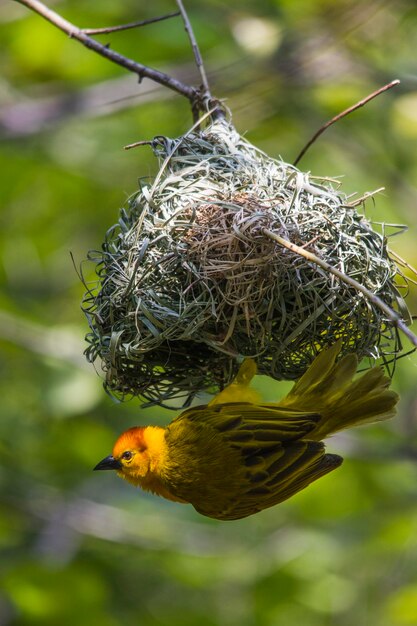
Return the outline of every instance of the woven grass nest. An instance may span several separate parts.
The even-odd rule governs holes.
[[[340,338],[343,344],[342,355],[352,351],[363,357],[392,361],[401,349],[395,326],[374,303],[355,288],[278,243],[265,233],[270,231],[310,252],[359,282],[393,309],[404,315],[404,304],[398,289],[405,279],[387,249],[386,241],[355,208],[360,202],[351,202],[330,180],[314,178],[281,160],[272,159],[241,137],[227,120],[217,120],[203,130],[195,130],[178,139],[154,138],[152,147],[161,167],[154,181],[143,183],[121,212],[119,221],[108,231],[101,251],[89,254],[97,264],[98,283],[85,294],[83,306],[91,327],[86,354],[90,361],[101,359],[107,389],[120,397],[141,396],[149,403],[160,404],[174,400],[185,406],[202,388],[214,392],[226,385],[236,373],[240,357],[251,356],[257,360],[259,372],[277,379],[298,379],[319,351]]]

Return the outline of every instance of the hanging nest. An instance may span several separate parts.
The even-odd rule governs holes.
[[[151,144],[161,166],[153,183],[144,185],[131,197],[118,222],[108,232],[101,252],[89,254],[97,264],[98,284],[86,293],[83,306],[91,327],[86,354],[91,362],[100,357],[108,390],[121,396],[138,395],[157,405],[176,398],[184,405],[202,388],[214,392],[228,383],[236,373],[239,356],[255,357],[259,372],[277,379],[295,379],[302,375],[318,351],[341,338],[343,355],[349,352],[389,362],[401,351],[396,328],[376,304],[348,284],[268,237],[269,231],[309,251],[358,282],[403,316],[407,313],[397,287],[405,280],[388,252],[385,239],[355,210],[360,201],[352,202],[335,187],[335,181],[315,178],[282,161],[270,158],[241,137],[226,120],[218,120],[204,130],[193,131],[176,140],[157,136]]]

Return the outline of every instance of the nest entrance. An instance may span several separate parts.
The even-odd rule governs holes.
[[[96,288],[87,292],[83,306],[91,326],[87,356],[91,361],[101,357],[109,391],[142,396],[154,404],[180,398],[186,402],[200,389],[218,390],[230,381],[238,369],[237,357],[253,356],[260,372],[281,380],[299,378],[319,351],[339,339],[343,340],[341,354],[356,352],[359,357],[389,358],[400,351],[396,328],[365,295],[265,236],[265,229],[276,233],[287,240],[305,248],[365,286],[396,311],[402,305],[397,286],[402,273],[389,254],[384,240],[329,181],[314,179],[282,161],[271,159],[239,136],[231,125],[222,120],[205,129],[174,141],[159,137],[152,144],[162,166],[152,186],[143,186],[122,211],[119,223],[109,231],[101,253],[95,255],[99,280]]]

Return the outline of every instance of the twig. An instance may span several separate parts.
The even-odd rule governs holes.
[[[368,103],[368,102],[382,93],[392,88],[400,83],[400,80],[396,79],[370,94],[365,98],[340,113],[324,124],[314,135],[303,148],[292,165],[297,165],[301,159],[310,147],[326,129],[336,122]]]
[[[356,199],[346,203],[346,207],[347,206],[352,208],[360,205],[363,205],[365,201],[369,198],[373,198],[375,195],[384,191],[385,191],[385,187],[381,187],[377,189],[372,191],[366,192],[363,195]]]
[[[312,262],[351,286],[355,289],[360,292],[371,302],[381,309],[392,323],[406,335],[413,345],[417,347],[417,336],[412,333],[407,326],[401,316],[387,305],[377,296],[361,284],[351,277],[338,270],[325,261],[314,254],[295,244],[285,239],[273,232],[267,229],[263,229],[263,233],[268,237],[281,245]]]
[[[180,15],[179,11],[171,13],[165,15],[145,20],[128,23],[127,24],[110,27],[99,28],[91,29],[82,28],[82,32],[87,35],[93,35],[108,34],[135,28],[147,25],[176,17]]]
[[[191,103],[194,110],[198,106],[199,92],[196,88],[186,85],[172,77],[164,73],[139,63],[120,54],[101,44],[90,37],[81,29],[65,19],[57,13],[51,10],[38,0],[15,0],[41,16],[55,26],[64,32],[71,38],[76,39],[86,47],[92,50],[116,64],[138,75],[140,80],[145,77],[150,79],[169,88],[186,97]]]
[[[196,64],[200,74],[202,82],[203,90],[203,94],[206,98],[211,99],[210,89],[207,77],[201,55],[193,30],[187,14],[183,5],[182,0],[176,0],[185,28],[191,44]]]
[[[141,146],[146,145],[152,146],[153,142],[150,140],[142,140],[124,146],[123,150],[129,150],[133,148]]]
[[[391,249],[389,249],[389,252],[390,256],[394,257],[398,263],[400,265],[410,270],[414,275],[415,276],[417,276],[417,269],[410,264],[397,253]],[[414,284],[415,285],[417,285],[417,281],[414,279],[407,275],[407,280]]]

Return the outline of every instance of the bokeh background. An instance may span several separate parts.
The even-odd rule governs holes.
[[[119,208],[136,188],[138,178],[155,174],[156,164],[148,146],[125,152],[122,146],[160,134],[179,136],[192,124],[187,101],[146,80],[139,87],[136,78],[94,54],[12,0],[0,1],[0,174],[1,180],[0,249],[0,415],[0,624],[24,626],[114,626],[125,623],[147,626],[333,626],[412,626],[417,622],[417,356],[407,356],[398,362],[393,384],[402,396],[397,419],[333,437],[327,447],[346,456],[343,467],[284,504],[243,521],[222,523],[200,517],[192,508],[141,494],[109,473],[92,474],[92,467],[110,451],[115,436],[130,425],[167,422],[176,414],[159,408],[141,409],[138,401],[117,404],[104,393],[99,376],[82,356],[87,325],[79,306],[84,291],[76,271],[90,250],[99,248],[106,230],[117,220]],[[417,265],[417,7],[415,1],[295,0],[188,1],[188,7],[214,92],[232,109],[236,127],[266,152],[291,162],[316,129],[330,117],[395,77],[402,84],[334,126],[312,147],[299,166],[316,174],[341,178],[348,194],[386,187],[367,207],[367,216],[377,222],[408,224],[409,231],[390,240],[393,250]],[[101,37],[122,53],[192,83],[199,82],[187,39],[179,18],[141,29]],[[176,10],[174,1],[98,0],[51,1],[49,5],[82,27],[116,25]],[[259,379],[257,384],[271,401],[289,386]],[[410,308],[417,313],[416,287],[409,296]],[[91,279],[94,270],[85,263],[82,270]]]

